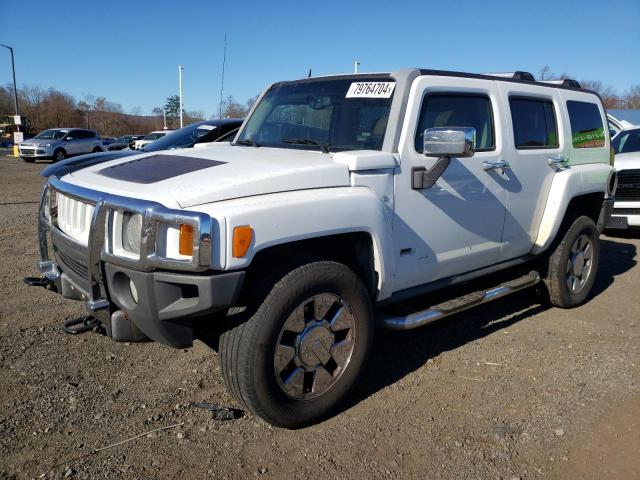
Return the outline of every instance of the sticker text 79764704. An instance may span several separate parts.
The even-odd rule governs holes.
[[[395,82],[353,82],[350,87],[346,95],[346,98],[390,98],[395,87]]]

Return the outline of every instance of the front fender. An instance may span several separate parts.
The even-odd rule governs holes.
[[[225,227],[217,236],[214,231],[214,241],[220,242],[220,248],[214,248],[222,257],[218,259],[212,259],[212,265],[218,264],[226,270],[235,270],[247,268],[257,253],[269,247],[302,240],[346,233],[363,232],[371,235],[374,257],[374,266],[378,274],[378,300],[386,298],[391,294],[392,263],[392,241],[390,212],[375,193],[367,187],[340,187],[277,193],[231,200],[193,207],[214,217]],[[232,253],[233,231],[236,226],[250,225],[254,231],[253,241],[246,255],[241,258],[233,258]]]

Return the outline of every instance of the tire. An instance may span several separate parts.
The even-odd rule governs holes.
[[[593,220],[585,216],[580,216],[573,222],[548,258],[546,273],[543,277],[545,288],[543,293],[550,304],[561,308],[571,308],[583,304],[589,295],[596,279],[600,254],[599,232]]]
[[[62,149],[56,149],[53,155],[53,163],[61,161],[65,159],[66,157],[66,152]]]
[[[103,152],[103,150],[99,147],[95,147],[92,152],[92,153],[96,153]]]
[[[35,159],[36,158],[30,157],[21,157],[24,162],[29,163],[34,163]]]
[[[315,423],[333,414],[352,390],[361,375],[370,351],[373,338],[373,311],[367,290],[356,274],[343,264],[330,261],[316,261],[294,268],[270,288],[266,285],[264,298],[257,307],[247,308],[247,320],[220,336],[220,355],[223,376],[229,390],[245,408],[272,425],[289,428],[299,428]]]

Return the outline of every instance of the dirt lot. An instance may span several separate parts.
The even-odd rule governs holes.
[[[378,332],[373,359],[361,389],[341,414],[319,425],[299,431],[274,429],[247,413],[240,419],[221,422],[191,404],[202,401],[235,407],[221,380],[218,355],[200,342],[189,350],[173,350],[153,343],[123,344],[93,333],[70,337],[61,331],[62,320],[83,314],[82,306],[41,289],[27,287],[20,279],[35,272],[36,250],[35,223],[42,165],[29,165],[0,156],[0,367],[0,478],[248,478],[314,478],[573,479],[640,479],[640,268],[637,264],[640,241],[632,236],[602,238],[603,259],[593,299],[576,310],[559,310],[540,306],[531,290],[409,333]],[[96,453],[92,451],[157,428],[182,424]]]

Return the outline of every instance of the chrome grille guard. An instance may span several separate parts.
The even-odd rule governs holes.
[[[54,282],[59,280],[60,272],[55,262],[49,256],[47,233],[52,229],[65,236],[71,241],[76,242],[59,230],[54,219],[56,212],[50,212],[51,222],[46,214],[50,192],[59,192],[69,197],[95,205],[90,227],[87,247],[77,245],[88,250],[87,262],[90,284],[90,298],[86,304],[92,311],[108,308],[110,302],[103,297],[101,290],[101,262],[103,261],[141,271],[150,271],[158,268],[163,269],[187,271],[206,271],[211,264],[212,240],[212,219],[208,214],[170,209],[156,202],[129,198],[92,190],[67,183],[55,177],[51,177],[45,185],[41,197],[38,216],[38,231],[40,260],[37,265],[42,274]],[[115,211],[124,211],[141,214],[143,218],[139,259],[134,259],[115,255],[109,251],[108,239],[112,238],[113,215]],[[160,222],[172,224],[190,224],[196,233],[192,256],[190,260],[183,260],[161,257],[156,254],[156,231]]]

